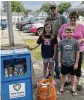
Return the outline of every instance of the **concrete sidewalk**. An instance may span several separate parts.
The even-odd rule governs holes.
[[[82,76],[80,81],[81,81],[83,89],[81,90],[83,91],[78,91],[77,90],[78,94],[77,96],[72,96],[71,89],[71,85],[70,85],[66,87],[65,86],[65,90],[63,94],[64,95],[57,95],[57,100],[84,100],[84,71],[82,71]],[[42,62],[34,61],[33,62],[33,66],[35,74],[35,78],[37,82],[38,81],[42,79],[43,67]],[[57,83],[56,87],[56,91],[58,91],[60,86],[60,80],[55,78],[56,83]],[[35,100],[36,88],[34,88],[33,92],[34,90],[34,100]]]
[[[1,45],[0,43],[1,46],[5,46],[9,45],[9,38],[8,33],[8,29],[4,30],[3,29],[3,34],[1,29],[0,31],[1,35],[0,34]],[[24,44],[24,41],[18,31],[15,31],[13,32],[14,36],[14,43],[15,45],[20,44]]]

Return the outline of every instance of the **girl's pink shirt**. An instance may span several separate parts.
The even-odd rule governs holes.
[[[84,26],[82,24],[78,24],[78,25],[74,30],[73,35],[72,35],[74,39],[79,40],[84,38]],[[66,38],[65,32],[65,28],[70,25],[68,24],[63,24],[59,30],[58,33],[58,37],[62,40],[64,38]],[[80,52],[84,51],[84,42],[83,42],[79,44],[80,48]]]

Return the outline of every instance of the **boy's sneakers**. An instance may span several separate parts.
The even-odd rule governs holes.
[[[71,91],[73,96],[77,96],[77,91],[72,89],[72,91]]]
[[[77,90],[80,91],[82,90],[82,85],[77,85]]]

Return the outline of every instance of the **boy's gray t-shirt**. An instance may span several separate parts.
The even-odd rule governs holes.
[[[73,66],[75,64],[76,58],[76,54],[78,50],[79,52],[79,46],[78,42],[74,39],[73,38],[71,39],[64,39],[60,41],[58,50],[61,51],[62,57],[61,55],[61,60],[62,64],[68,67]]]

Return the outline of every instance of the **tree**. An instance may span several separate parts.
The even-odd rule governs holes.
[[[40,11],[43,11],[46,12],[49,16],[50,12],[50,7],[51,3],[45,3],[41,6]],[[55,4],[54,3],[54,5],[55,5]]]
[[[84,1],[82,1],[82,4],[84,4]]]
[[[22,11],[26,14],[24,15],[27,15],[28,18],[28,13],[32,11],[33,10],[28,9],[24,9],[24,11]]]
[[[80,11],[82,12],[79,12],[79,16],[80,15],[84,17],[84,11]],[[84,4],[84,1],[82,1],[81,4]]]
[[[20,1],[11,1],[11,6],[12,12],[23,12],[24,8],[24,6],[22,2]],[[3,6],[5,12],[6,10],[6,1],[3,1]]]
[[[3,11],[6,12],[6,1],[3,1]]]
[[[64,11],[67,11],[68,8],[71,7],[71,3],[69,2],[62,2],[62,3],[58,5],[58,9],[59,13],[63,14]]]
[[[47,13],[48,15],[49,13],[49,7],[50,3],[45,3],[41,6],[40,11],[43,11]]]

